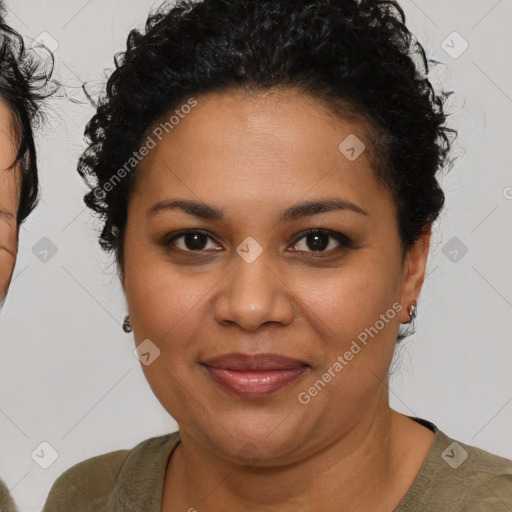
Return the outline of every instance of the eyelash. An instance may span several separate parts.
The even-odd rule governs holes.
[[[316,228],[312,228],[300,233],[298,237],[291,245],[295,245],[300,241],[310,235],[316,234],[319,235],[325,235],[336,240],[340,244],[337,248],[328,250],[318,251],[295,251],[301,253],[308,253],[321,256],[312,256],[315,257],[322,257],[323,254],[330,254],[335,251],[339,251],[342,249],[349,249],[353,247],[352,241],[346,236],[340,233],[334,231]],[[166,248],[172,246],[175,241],[187,235],[196,234],[204,235],[214,242],[218,243],[208,232],[196,229],[197,230],[183,230],[172,234],[172,236],[166,238],[163,243]],[[191,253],[199,253],[203,250],[177,249],[181,251]]]

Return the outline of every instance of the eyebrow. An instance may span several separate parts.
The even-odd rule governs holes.
[[[295,220],[299,218],[332,211],[351,211],[363,215],[368,215],[368,212],[359,206],[349,201],[338,198],[329,198],[321,200],[309,201],[299,203],[282,211],[279,222],[285,222]],[[147,215],[151,216],[159,212],[176,209],[180,209],[190,215],[209,220],[218,220],[220,221],[225,219],[224,213],[220,210],[205,203],[188,200],[178,199],[174,200],[163,200],[156,203],[148,209]]]

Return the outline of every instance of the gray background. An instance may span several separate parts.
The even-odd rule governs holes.
[[[132,352],[134,345],[132,337],[121,330],[126,305],[111,259],[102,253],[94,236],[99,227],[81,201],[85,188],[75,170],[77,158],[84,146],[82,130],[94,111],[79,89],[85,81],[93,94],[100,91],[115,52],[123,49],[130,28],[142,27],[150,8],[161,3],[147,0],[44,0],[11,0],[7,2],[8,22],[27,37],[28,46],[45,31],[56,41],[57,76],[66,82],[68,99],[54,98],[48,106],[48,124],[37,136],[43,200],[21,230],[20,254],[9,296],[0,317],[0,472],[22,511],[39,511],[52,483],[66,468],[90,456],[132,446],[145,439],[177,429],[152,393]],[[442,182],[447,198],[446,207],[434,229],[426,280],[419,302],[417,333],[398,350],[390,397],[392,406],[404,413],[429,419],[453,438],[512,459],[512,342],[512,231],[511,112],[512,108],[511,33],[512,0],[403,0],[409,26],[429,51],[429,55],[444,63],[433,70],[433,83],[455,91],[450,104],[450,124],[461,131],[454,153],[460,156],[455,166]],[[456,30],[470,46],[459,56],[463,42],[452,34]],[[49,240],[57,253],[40,253]],[[53,449],[59,456],[46,470],[40,466],[50,462]]]

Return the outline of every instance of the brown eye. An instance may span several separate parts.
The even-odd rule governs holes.
[[[187,252],[196,252],[206,250],[208,240],[210,240],[216,244],[212,237],[205,232],[197,230],[190,230],[186,231],[183,231],[173,234],[171,238],[164,242],[165,247],[174,246],[180,250]],[[176,241],[182,239],[181,243],[177,245]],[[214,250],[218,250],[215,247]]]
[[[319,253],[330,252],[338,250],[341,248],[348,248],[352,246],[350,239],[343,234],[326,230],[312,229],[303,233],[301,238],[292,245],[295,247],[302,245],[303,249],[295,249],[299,252],[308,252]],[[301,239],[305,241],[304,243],[300,244]]]

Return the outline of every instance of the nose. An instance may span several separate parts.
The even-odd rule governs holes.
[[[237,254],[234,260],[232,268],[222,281],[223,286],[215,302],[215,317],[218,322],[224,325],[235,324],[248,331],[256,331],[262,324],[275,323],[284,326],[290,324],[294,318],[293,295],[290,285],[281,276],[264,250],[254,261],[246,260]]]

